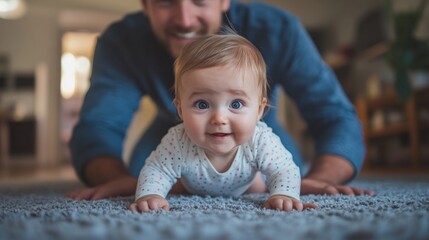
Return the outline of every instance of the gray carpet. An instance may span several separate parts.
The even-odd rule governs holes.
[[[192,196],[188,197],[178,196],[169,198],[171,211],[142,214],[132,213],[126,209],[133,197],[126,197],[97,201],[75,201],[64,198],[62,194],[67,190],[75,188],[79,184],[70,182],[37,184],[29,186],[0,186],[0,239],[179,239],[327,239],[331,240],[342,239],[429,239],[429,181],[425,180],[365,180],[353,182],[353,185],[378,191],[376,196],[304,196],[302,200],[319,204],[319,209],[300,212],[284,212],[261,209],[267,195],[246,195],[236,199]]]

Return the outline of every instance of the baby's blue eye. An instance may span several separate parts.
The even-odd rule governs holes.
[[[243,103],[242,102],[238,100],[234,100],[230,105],[231,108],[235,109],[239,109],[243,107]]]
[[[205,109],[209,108],[209,104],[206,102],[202,100],[200,100],[195,103],[195,107],[199,109]]]

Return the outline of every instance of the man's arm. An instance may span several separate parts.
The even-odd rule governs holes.
[[[122,160],[118,160],[110,157],[98,157],[88,162],[84,168],[84,177],[89,186],[97,186],[122,178],[127,177],[131,177]]]
[[[339,184],[343,184],[347,182],[352,179],[354,173],[354,169],[351,163],[345,159],[339,156],[333,155],[322,155],[314,162],[312,167],[309,172],[305,177],[305,178],[317,180],[326,182],[335,185]]]
[[[288,28],[289,32],[284,38],[291,38],[289,49],[293,49],[290,56],[291,68],[286,79],[291,79],[284,82],[284,89],[297,105],[300,113],[305,120],[315,142],[315,151],[317,156],[309,173],[305,178],[306,182],[327,184],[334,187],[352,180],[359,172],[365,157],[365,149],[362,128],[353,105],[345,94],[334,73],[324,62],[306,31],[298,21]],[[342,190],[337,187],[340,193],[351,193],[349,187]]]
[[[86,181],[90,186],[97,186],[127,174],[127,170],[120,160],[123,153],[123,144],[127,130],[134,115],[140,104],[140,100],[144,93],[137,85],[134,77],[131,73],[129,62],[124,60],[124,56],[128,55],[128,41],[123,39],[119,29],[119,25],[116,24],[105,31],[97,41],[94,56],[90,87],[85,97],[80,113],[79,120],[75,127],[69,144],[72,158],[72,162],[79,178]]]

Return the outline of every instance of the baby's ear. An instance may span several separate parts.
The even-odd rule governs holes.
[[[259,121],[262,117],[264,113],[265,108],[267,104],[267,99],[264,97],[261,102],[259,106],[258,113],[258,119]]]
[[[173,102],[176,107],[179,117],[182,119],[182,110],[180,102],[180,100],[176,98],[173,100]]]

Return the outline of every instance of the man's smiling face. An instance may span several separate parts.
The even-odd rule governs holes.
[[[230,5],[230,0],[142,0],[144,12],[149,18],[152,29],[155,35],[175,59],[184,46],[198,38],[205,35],[217,33],[220,28],[222,20],[222,13],[228,10]]]

